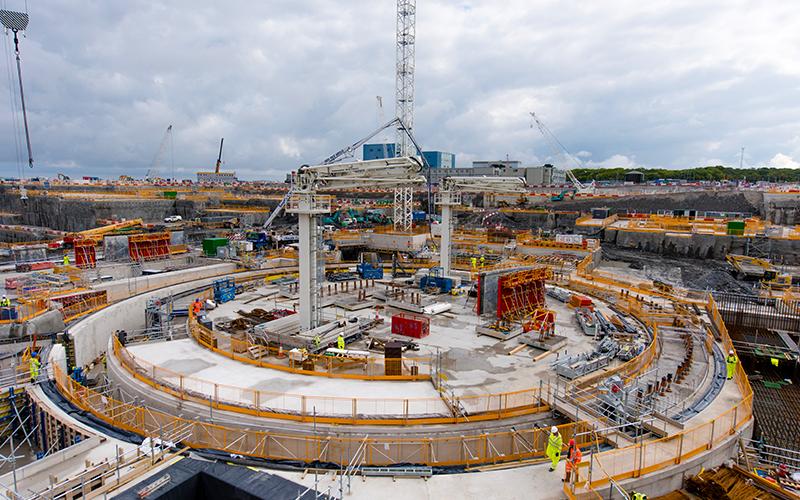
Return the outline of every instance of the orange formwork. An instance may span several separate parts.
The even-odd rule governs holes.
[[[131,260],[138,262],[165,259],[170,256],[170,236],[169,232],[158,233],[131,235],[128,240],[129,248],[129,253]]]
[[[75,261],[76,266],[83,269],[96,267],[96,241],[93,239],[80,239],[73,242]]]

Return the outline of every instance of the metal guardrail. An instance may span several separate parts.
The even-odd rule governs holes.
[[[114,338],[112,342],[115,356],[126,371],[140,381],[183,400],[193,401],[217,409],[252,415],[288,420],[340,424],[379,425],[397,425],[444,424],[470,421],[493,420],[545,411],[550,407],[539,398],[540,388],[533,388],[512,392],[454,398],[449,404],[442,397],[422,398],[355,398],[307,395],[265,391],[222,384],[185,375],[136,358]],[[450,408],[454,405],[465,410],[465,415],[453,415]]]
[[[245,456],[275,460],[297,460],[305,463],[318,462],[332,463],[344,466],[353,462],[357,448],[365,440],[365,456],[362,462],[364,466],[383,466],[410,463],[432,466],[445,466],[495,464],[544,457],[549,431],[545,428],[527,428],[501,432],[458,436],[443,436],[435,430],[428,436],[408,438],[391,435],[362,439],[333,435],[293,434],[222,426],[200,421],[185,419],[152,409],[123,402],[79,384],[55,365],[53,375],[60,392],[75,405],[112,426],[142,435],[155,435],[175,429],[181,429],[185,438],[180,440],[183,445],[199,449],[212,449]],[[558,426],[565,443],[575,435],[579,447],[594,444],[596,438],[587,433],[589,427],[584,421]]]
[[[710,449],[729,438],[750,421],[753,415],[752,404],[753,392],[741,363],[738,363],[734,379],[742,395],[741,401],[737,404],[713,419],[686,430],[657,440],[638,443],[627,447],[598,453],[592,453],[589,460],[578,464],[576,477],[584,478],[565,485],[564,492],[572,498],[593,493],[594,489],[612,482],[641,476],[681,462]],[[709,296],[706,311],[718,333],[725,351],[734,348],[713,297]],[[592,474],[595,466],[601,474]]]

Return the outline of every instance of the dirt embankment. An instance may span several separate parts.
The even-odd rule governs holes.
[[[604,246],[602,250],[603,254],[604,266],[615,268],[617,272],[641,278],[661,281],[672,285],[691,289],[751,294],[755,294],[753,283],[739,281],[731,274],[729,265],[725,262],[702,259],[692,259],[688,258],[676,259],[634,250],[627,250]]]
[[[661,210],[687,210],[729,212],[740,212],[755,215],[764,216],[764,201],[762,193],[756,192],[710,191],[706,192],[668,193],[629,196],[621,198],[597,199],[566,199],[560,202],[549,202],[548,206],[554,209],[588,211],[592,208],[601,207],[606,207],[619,211],[629,210],[646,213]]]

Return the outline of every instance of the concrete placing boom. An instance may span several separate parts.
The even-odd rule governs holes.
[[[468,192],[519,193],[526,193],[527,189],[524,179],[512,177],[447,177],[441,182],[439,191],[434,202],[442,207],[442,223],[440,253],[440,265],[444,276],[448,276],[451,270],[451,264],[450,245],[452,233],[452,207],[461,204],[461,193]]]
[[[362,162],[339,164],[335,163],[346,158],[352,157],[359,148],[374,137],[389,128],[396,126],[406,132],[415,147],[423,166],[427,169],[429,167],[416,140],[410,132],[399,118],[394,118],[366,136],[358,141],[338,151],[324,160],[320,166],[316,167],[303,166],[301,169],[317,169],[329,165],[333,166],[363,164],[369,162]],[[285,208],[286,205],[296,190],[294,184],[281,201],[272,212],[263,226],[264,229],[269,228],[275,220]],[[343,186],[346,187],[366,187],[366,184],[360,183],[352,186]],[[334,168],[328,170],[331,172],[339,170]]]
[[[318,194],[319,190],[378,186],[385,187],[400,187],[424,183],[426,179],[421,175],[422,165],[418,159],[413,157],[394,158],[337,164],[326,164],[315,166],[302,165],[294,177],[287,212],[298,214],[299,258],[299,310],[300,330],[305,331],[319,326],[318,287],[319,276],[317,272],[317,215],[331,213],[330,196]]]

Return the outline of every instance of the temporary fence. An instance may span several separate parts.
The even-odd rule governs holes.
[[[263,356],[272,356],[287,355],[280,347],[252,343],[246,340],[231,338],[229,342],[227,336],[221,335],[199,323],[190,310],[189,326],[190,336],[202,346],[216,353],[234,360],[262,367],[305,375],[364,380],[430,380],[433,372],[433,359],[429,357],[403,357],[401,365],[402,371],[401,375],[386,375],[385,358],[375,356],[359,357],[320,355],[309,353],[303,356],[308,364],[293,361],[291,356],[284,357],[285,362],[265,360]],[[229,343],[229,349],[224,349],[219,346]],[[243,353],[254,353],[249,356]]]
[[[318,396],[265,391],[222,384],[182,374],[153,364],[137,358],[114,338],[113,342],[114,354],[125,370],[140,381],[183,400],[189,400],[217,409],[263,417],[297,421],[360,425],[403,425],[442,424],[493,420],[545,411],[549,408],[540,398],[540,388],[492,394],[457,397],[403,398],[365,398]]]
[[[178,417],[151,409],[122,402],[79,384],[57,367],[53,367],[53,375],[60,391],[75,405],[114,427],[143,435],[182,434],[182,445],[198,449],[211,449],[244,456],[273,460],[292,460],[306,463],[319,462],[345,465],[350,464],[360,447],[367,446],[362,465],[383,466],[402,464],[415,464],[433,466],[462,466],[491,464],[543,458],[547,445],[549,428],[523,428],[509,431],[471,435],[443,436],[439,430],[423,437],[402,438],[390,436],[361,438],[321,434],[293,434],[223,426]],[[558,426],[565,444],[574,436],[579,446],[586,447],[596,443],[596,438],[586,431],[590,429],[584,421]]]
[[[710,449],[728,439],[751,420],[753,391],[740,362],[737,366],[734,378],[742,397],[739,403],[712,419],[689,429],[656,440],[648,441],[622,448],[598,453],[592,453],[588,461],[578,463],[578,479],[565,485],[565,492],[572,498],[591,496],[593,489],[612,482],[641,476],[681,462]],[[714,300],[710,295],[706,307],[706,311],[719,337],[725,351],[733,348],[733,344]]]

